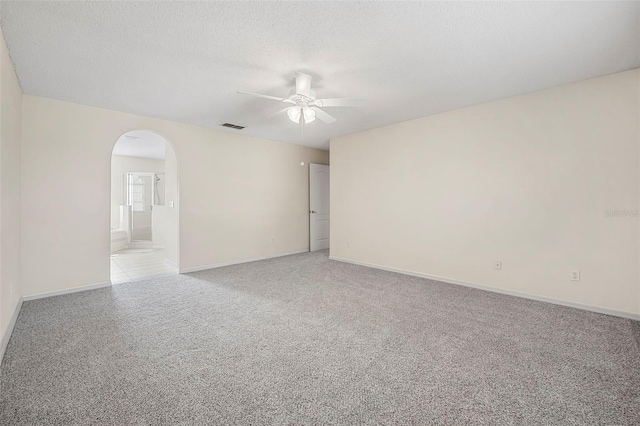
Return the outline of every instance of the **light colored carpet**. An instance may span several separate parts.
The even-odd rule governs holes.
[[[177,424],[318,424],[637,425],[640,418],[640,344],[636,340],[640,328],[633,321],[331,261],[325,251],[226,267],[182,276],[168,276],[97,290],[25,302],[0,369],[0,425]]]

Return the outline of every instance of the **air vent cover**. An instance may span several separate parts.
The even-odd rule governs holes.
[[[229,123],[225,123],[220,126],[225,127],[232,128],[234,129],[241,130],[245,128],[244,126],[241,126]]]

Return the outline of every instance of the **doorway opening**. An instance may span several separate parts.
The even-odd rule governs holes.
[[[309,193],[310,197],[309,202],[310,210],[309,215],[310,247],[310,251],[326,250],[330,248],[330,166],[311,163],[309,166]]]
[[[157,226],[159,220],[157,216],[158,209],[164,206],[165,173],[160,171],[154,172],[124,172],[123,177],[124,186],[123,206],[129,207],[127,212],[129,220],[126,221],[126,228],[130,236],[129,246],[140,248],[163,248],[163,238],[158,237],[158,233],[163,231],[162,227]],[[158,165],[157,169],[164,169],[164,160],[156,160]],[[155,207],[156,215],[152,214]],[[154,223],[156,228],[154,233]]]
[[[175,209],[177,194],[177,163],[173,149],[165,138],[154,132],[143,130],[126,132],[117,141],[112,151],[111,168],[111,253],[110,257],[111,281],[114,284],[134,281],[156,275],[177,273],[178,258],[177,213]]]

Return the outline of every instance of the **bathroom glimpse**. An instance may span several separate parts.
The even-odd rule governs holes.
[[[111,283],[129,282],[152,275],[171,272],[175,273],[177,268],[177,211],[174,207],[177,194],[177,163],[171,146],[160,135],[147,131],[131,131],[120,137],[114,146],[111,165]],[[168,202],[167,194],[171,194]]]

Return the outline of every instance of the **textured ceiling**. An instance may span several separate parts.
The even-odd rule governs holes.
[[[1,26],[24,93],[183,122],[285,142],[299,143],[300,129],[285,116],[265,117],[283,107],[280,103],[236,94],[237,89],[284,97],[293,86],[294,70],[310,74],[319,97],[362,97],[368,99],[367,107],[327,109],[339,120],[330,126],[317,120],[305,128],[305,144],[327,149],[329,138],[406,120],[638,67],[640,63],[639,2],[446,2],[154,2],[1,2]],[[247,126],[243,131],[220,129],[224,121]]]
[[[142,130],[137,130],[128,132],[121,136],[117,141],[113,149],[113,155],[140,157],[154,159],[165,159],[165,150],[166,142],[164,138],[153,132]]]

